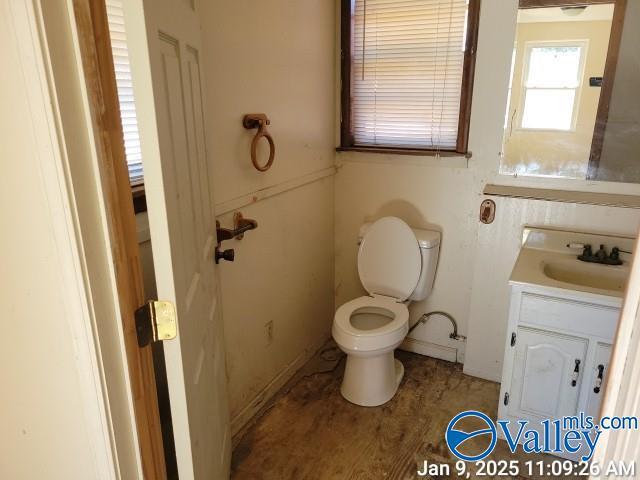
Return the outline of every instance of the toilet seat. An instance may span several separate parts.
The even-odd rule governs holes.
[[[420,246],[414,232],[405,222],[395,217],[383,217],[372,224],[364,235],[359,249],[357,262],[358,272],[362,285],[369,294],[376,294],[394,298],[401,302],[407,299],[415,289],[420,277],[422,266],[422,256]]]
[[[408,331],[408,325],[409,313],[406,305],[398,302],[395,298],[379,295],[359,297],[340,306],[335,314],[333,326],[333,337],[339,345],[354,351],[375,351],[381,349],[389,349],[389,345],[398,344],[403,340]],[[365,330],[356,328],[351,321],[352,315],[359,309],[365,309],[371,307],[384,310],[393,318],[387,323],[377,328]]]

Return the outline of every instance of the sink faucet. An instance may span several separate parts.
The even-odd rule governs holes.
[[[605,263],[607,259],[608,256],[603,244],[601,244],[599,250],[595,253],[595,257],[596,257],[598,263]]]
[[[624,262],[620,259],[620,249],[617,247],[613,247],[610,254],[605,263],[612,265],[620,265]]]
[[[604,244],[601,244],[599,250],[594,253],[591,244],[568,244],[567,247],[572,248],[583,248],[583,253],[577,256],[578,260],[591,263],[597,263],[609,265],[621,265],[624,263],[620,258],[620,249],[617,247],[613,247],[610,254],[607,254]]]

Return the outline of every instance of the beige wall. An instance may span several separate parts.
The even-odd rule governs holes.
[[[101,271],[102,279],[87,289],[88,278],[94,279],[95,267],[103,262],[104,250],[95,247],[105,242],[98,215],[90,233],[82,232],[79,225],[90,217],[94,202],[77,209],[72,183],[81,173],[91,169],[91,152],[86,150],[86,119],[69,98],[59,99],[65,106],[58,113],[54,83],[45,70],[46,54],[40,50],[45,34],[30,2],[0,2],[0,56],[4,62],[3,87],[0,91],[0,159],[0,220],[3,226],[0,244],[2,255],[2,285],[0,297],[4,310],[0,343],[0,364],[2,383],[0,418],[1,479],[61,479],[116,478],[119,465],[122,477],[135,478],[139,474],[135,436],[126,418],[128,403],[126,388],[109,380],[110,393],[103,389],[103,376],[112,373],[113,338],[99,338],[105,363],[99,365],[94,325],[110,312],[109,320],[117,325],[118,319],[113,310],[113,290],[109,288],[110,301],[98,290],[110,282],[109,269]],[[46,33],[54,64],[59,67],[57,54],[68,47],[68,18],[64,7],[58,3],[55,13],[46,9],[46,27],[56,27]],[[66,51],[70,66],[64,73],[69,96],[79,95],[72,52]],[[69,125],[70,117],[77,119],[73,142],[64,138],[62,129]],[[87,193],[97,180],[92,176],[75,191]],[[115,458],[112,443],[115,439],[122,449]],[[81,151],[83,166],[74,165]],[[117,424],[112,432],[109,417]]]
[[[216,165],[215,194],[218,203],[333,165],[333,103],[334,67],[333,58],[335,23],[333,7],[325,0],[273,0],[269,2],[238,0],[231,2],[202,2],[202,21],[206,55],[207,94],[209,102],[209,147]],[[249,154],[252,134],[241,127],[243,114],[265,112],[272,122],[269,128],[276,142],[277,156],[274,166],[267,173],[258,173],[251,164]]]
[[[589,86],[589,78],[603,76],[611,25],[611,21],[593,21],[591,22],[563,22],[519,23],[517,28],[516,47],[512,94],[506,127],[503,167],[506,172],[520,172],[537,165],[539,170],[531,173],[549,175],[559,175],[577,178],[585,178],[586,176],[599,98],[601,89]],[[527,42],[587,40],[585,65],[581,83],[582,87],[578,92],[575,129],[571,131],[544,131],[524,130],[519,128],[522,115],[524,62]]]
[[[335,17],[332,3],[325,0],[278,0],[267,2],[239,1],[202,2],[202,11],[209,127],[208,150],[214,161],[216,210],[223,226],[230,227],[235,209],[258,221],[259,228],[246,234],[244,240],[225,242],[224,248],[236,248],[235,263],[221,262],[220,271],[232,424],[234,431],[329,337],[333,311],[333,176],[288,190],[306,175],[332,168],[334,161],[334,57]],[[265,112],[271,120],[270,131],[275,139],[277,151],[274,166],[266,173],[257,172],[251,164],[249,155],[252,132],[245,131],[241,124],[243,113]],[[248,206],[229,202],[240,197],[260,197],[281,190],[287,190]],[[265,324],[273,321],[273,341],[268,343]]]
[[[336,178],[336,306],[366,293],[360,283],[356,267],[358,230],[362,223],[387,215],[399,216],[413,227],[442,231],[442,241],[435,285],[431,296],[423,302],[415,303],[410,306],[412,320],[429,311],[444,310],[462,322],[463,334],[468,315],[472,284],[471,269],[474,258],[475,206],[471,192],[477,187],[469,169],[465,168],[414,165],[401,163],[368,163],[344,161]],[[427,353],[443,358],[455,359],[457,350],[459,361],[464,359],[464,343],[449,341],[450,325],[444,317],[434,317],[427,325],[418,327],[413,337],[423,342],[419,347],[423,349],[438,349]],[[343,162],[345,155],[338,154],[338,160]],[[349,157],[364,155],[353,153]]]
[[[603,147],[597,178],[602,180],[615,181],[640,182],[640,168],[638,160],[640,156],[640,96],[637,91],[640,80],[640,19],[640,2],[630,0],[627,5],[620,50]]]
[[[449,327],[444,319],[434,319],[435,325],[419,326],[412,335],[422,342],[464,350],[466,373],[500,381],[508,307],[508,279],[517,253],[523,226],[527,224],[542,225],[550,224],[562,227],[631,234],[635,234],[640,220],[638,210],[515,199],[497,199],[497,217],[492,225],[480,225],[478,216],[483,186],[495,176],[499,165],[509,72],[515,33],[517,1],[485,0],[482,7],[469,146],[474,155],[467,164],[464,158],[413,158],[357,153],[337,153],[337,160],[341,166],[336,178],[336,305],[362,294],[356,271],[356,235],[360,223],[387,214],[398,214],[417,226],[433,226],[443,231],[442,248],[433,295],[427,301],[410,305],[411,319],[431,310],[444,310],[454,315],[460,326],[460,333],[470,336],[465,345],[448,340]]]

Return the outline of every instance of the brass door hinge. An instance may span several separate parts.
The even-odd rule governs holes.
[[[135,320],[138,343],[139,347],[144,347],[153,342],[168,340],[175,338],[177,334],[177,329],[176,312],[174,306],[171,302],[163,301],[150,301],[135,311]]]

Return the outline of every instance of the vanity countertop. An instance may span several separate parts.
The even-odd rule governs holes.
[[[630,271],[631,255],[622,253],[623,264],[618,266],[584,262],[576,259],[581,250],[568,248],[567,244],[573,243],[590,244],[597,250],[602,243],[608,251],[615,246],[627,251],[633,249],[634,239],[627,237],[590,234],[544,229],[526,228],[524,235],[524,242],[511,275],[510,284],[523,284],[555,290],[559,294],[579,294],[583,297],[590,297],[594,300],[612,300],[616,303],[621,303]]]

